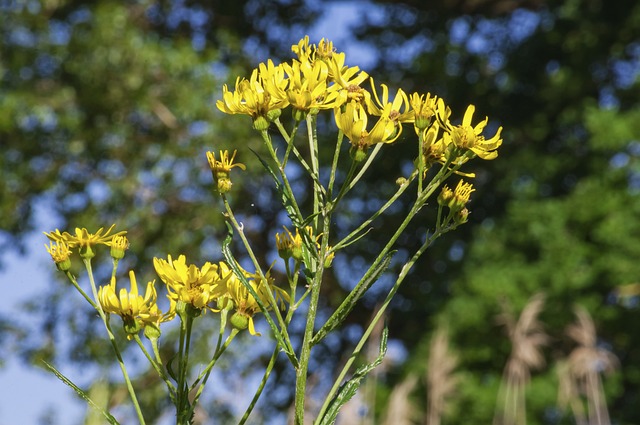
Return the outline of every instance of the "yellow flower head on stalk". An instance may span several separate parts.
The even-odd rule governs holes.
[[[230,158],[228,150],[220,150],[220,160],[216,160],[214,152],[208,151],[206,153],[207,159],[215,181],[217,182],[217,186],[220,193],[226,193],[231,189],[232,183],[229,174],[232,168],[237,167],[243,170],[246,170],[246,166],[241,163],[234,163],[235,155],[236,157],[237,150],[234,151]]]
[[[390,101],[388,88],[385,84],[381,84],[382,90],[382,99],[379,98],[374,84],[374,80],[370,79],[375,102],[369,97],[366,103],[369,114],[386,118],[394,124],[399,136],[402,130],[402,123],[414,122],[414,115],[410,109],[409,101],[407,96],[403,90],[399,88],[392,102]]]
[[[89,233],[86,228],[75,228],[75,236],[67,232],[60,232],[57,228],[54,232],[44,233],[49,239],[55,242],[65,242],[69,248],[79,247],[79,252],[81,257],[90,259],[96,255],[93,249],[94,246],[100,244],[111,246],[113,237],[125,235],[127,231],[120,231],[112,235],[111,232],[115,226],[114,223],[107,231],[103,233],[104,228],[100,228],[94,233]]]
[[[169,255],[167,260],[156,258],[153,261],[156,272],[161,279],[167,286],[168,292],[167,296],[171,300],[189,305],[198,310],[202,310],[210,303],[224,293],[225,287],[224,279],[220,276],[217,265],[207,262],[200,268],[192,264],[187,265],[185,255],[180,255],[176,261]]]
[[[57,242],[50,241],[50,245],[48,247],[45,243],[45,247],[51,256],[56,265],[59,270],[64,272],[69,270],[71,266],[71,261],[70,259],[71,251],[67,243],[63,241],[55,241]]]
[[[259,70],[255,68],[249,80],[237,78],[234,92],[229,91],[227,85],[223,85],[223,99],[216,102],[217,108],[223,112],[229,114],[245,114],[251,116],[253,120],[255,129],[260,130],[267,130],[269,123],[269,115],[271,111],[279,110],[287,106],[287,98],[281,98],[276,94],[280,92],[276,88],[281,86],[283,83],[279,81],[271,81],[268,85],[270,91],[266,91],[261,78],[271,79],[276,78],[280,75],[273,67],[273,74],[259,76]],[[285,74],[281,74],[283,78]],[[275,84],[275,88],[271,83]]]
[[[367,130],[368,124],[368,116],[363,106],[355,102],[350,102],[340,108],[334,109],[335,120],[338,127],[350,141],[352,146],[352,157],[357,161],[362,161],[366,156],[366,152],[369,147],[378,143],[392,143],[398,138],[399,134],[396,130],[394,122],[387,117],[381,115],[371,130]]]
[[[283,64],[285,71],[289,78],[289,84],[287,90],[287,96],[290,104],[294,109],[294,118],[301,121],[307,113],[316,113],[320,110],[333,108],[340,103],[339,91],[337,86],[328,87],[328,67],[323,61],[305,62],[293,60],[291,64]]]
[[[335,53],[326,62],[329,68],[329,79],[343,89],[341,95],[342,104],[351,101],[356,101],[362,103],[370,100],[370,93],[360,86],[368,77],[367,73],[360,70],[358,66],[351,67],[345,66],[345,53]]]
[[[489,160],[496,158],[498,154],[497,149],[502,143],[501,132],[503,127],[499,127],[495,135],[491,138],[486,140],[482,133],[488,122],[487,116],[483,121],[472,127],[472,120],[475,109],[475,105],[469,105],[464,115],[461,125],[454,126],[449,123],[447,118],[445,125],[446,130],[445,137],[448,141],[461,150],[470,150],[482,159]]]
[[[233,302],[235,313],[230,317],[230,322],[235,328],[240,330],[248,328],[251,335],[260,336],[260,333],[256,332],[253,320],[253,316],[260,311],[260,306],[254,297],[247,288],[235,274],[229,269],[227,265],[221,262],[220,265],[222,275],[228,275],[229,277],[226,281],[226,292],[224,296]],[[284,308],[285,302],[289,302],[289,296],[283,289],[273,285],[274,281],[268,272],[265,276],[266,280],[261,278],[258,273],[253,274],[241,269],[249,284],[258,296],[265,307],[269,310],[278,306],[271,303],[268,291],[273,291],[274,300]]]
[[[414,126],[417,133],[428,128],[436,114],[438,106],[438,98],[435,96],[432,97],[430,93],[424,94],[414,93],[409,96],[409,103],[410,103],[414,120]],[[441,107],[444,107],[444,103],[440,102]]]
[[[364,101],[365,96],[369,96],[368,92],[360,87],[360,84],[368,78],[368,74],[363,71],[361,73],[358,67],[349,67],[345,66],[345,58],[346,56],[344,52],[337,52],[332,41],[321,39],[317,46],[313,44],[309,45],[309,37],[305,36],[298,44],[292,46],[292,50],[298,57],[300,63],[307,63],[313,65],[316,61],[324,62],[328,68],[328,81],[336,84],[341,87],[339,104],[345,103],[352,100],[360,102]]]
[[[107,313],[118,314],[122,318],[124,327],[129,339],[147,325],[157,323],[163,316],[156,304],[157,294],[155,289],[154,282],[148,282],[144,296],[139,295],[137,282],[134,271],[129,271],[130,285],[130,290],[122,289],[116,294],[116,280],[113,276],[110,284],[99,288],[98,295],[98,300],[103,310]]]
[[[111,248],[111,256],[114,260],[118,260],[124,258],[125,252],[129,247],[129,242],[126,236],[122,235],[116,235],[112,237]]]

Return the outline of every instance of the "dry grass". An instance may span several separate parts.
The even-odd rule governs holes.
[[[597,336],[594,323],[587,310],[579,306],[575,310],[577,321],[567,328],[566,332],[569,337],[576,342],[577,346],[570,354],[566,363],[566,369],[560,379],[559,402],[561,406],[570,405],[578,424],[609,425],[610,421],[600,377],[600,373],[610,373],[618,367],[618,360],[613,353],[597,345]],[[588,412],[588,421],[585,417],[580,395],[586,396]]]
[[[498,401],[494,418],[494,425],[526,425],[526,416],[525,389],[530,379],[531,370],[540,369],[545,363],[541,348],[547,344],[549,339],[538,319],[540,313],[544,305],[545,299],[543,294],[537,294],[531,298],[523,310],[517,322],[513,314],[505,310],[499,319],[506,326],[512,345],[512,351],[505,368],[498,396]]]
[[[430,353],[426,375],[427,391],[427,412],[425,425],[439,425],[443,414],[445,410],[447,400],[454,394],[458,383],[458,379],[453,373],[458,363],[458,359],[456,355],[451,352],[449,345],[449,338],[447,329],[442,328],[437,330],[431,342],[430,349]]]

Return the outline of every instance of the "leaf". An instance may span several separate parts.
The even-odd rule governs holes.
[[[256,156],[263,166],[269,173],[274,181],[275,187],[281,198],[281,201],[293,225],[298,228],[302,228],[304,224],[299,218],[295,206],[294,208],[295,202],[293,195],[287,191],[276,174],[268,163],[262,159],[258,153],[251,149],[250,149]]]
[[[339,324],[343,322],[346,317],[352,310],[355,304],[378,279],[383,272],[387,269],[393,256],[397,251],[394,250],[389,252],[375,269],[367,271],[361,280],[345,299],[342,303],[311,340],[312,345],[319,343],[327,334],[335,329]]]
[[[342,384],[337,393],[332,400],[325,414],[318,425],[331,425],[335,423],[338,414],[343,405],[347,403],[356,393],[363,378],[376,367],[380,365],[386,353],[388,336],[388,328],[385,324],[381,337],[379,355],[372,363],[366,364],[358,368],[351,379]]]
[[[228,233],[227,237],[223,240],[222,247],[222,252],[230,268],[232,269],[236,276],[254,298],[260,307],[262,312],[270,327],[277,341],[294,365],[297,367],[297,360],[294,353],[285,342],[282,334],[273,320],[266,307],[252,286],[251,286],[238,264],[230,249],[230,245],[233,238],[233,228],[229,222],[227,222]]]
[[[50,371],[55,374],[57,378],[70,387],[93,408],[102,414],[110,424],[115,424],[119,425],[119,422],[109,413],[96,404],[89,396],[86,392],[76,385],[69,379],[56,369],[54,366],[43,360],[43,362]]]

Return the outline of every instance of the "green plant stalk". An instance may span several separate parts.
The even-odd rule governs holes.
[[[232,330],[224,344],[216,350],[214,356],[203,372],[205,375],[203,380],[199,387],[197,392],[194,397],[189,410],[187,417],[191,417],[194,411],[196,405],[203,391],[207,381],[212,369],[219,358],[224,352],[239,332],[239,330],[234,328]]]
[[[330,199],[333,191],[333,187],[335,182],[335,178],[340,154],[341,145],[343,141],[344,137],[343,131],[339,129],[338,132],[335,150],[334,151],[334,155],[331,168],[329,182],[327,188],[328,195],[327,198]]]
[[[76,289],[85,299],[94,309],[98,310],[98,306],[96,304],[86,293],[79,285],[77,282],[76,278],[68,271],[66,271],[65,274],[70,281]]]
[[[181,320],[179,368],[177,387],[178,387],[177,398],[178,402],[177,409],[178,424],[180,425],[189,423],[190,416],[189,413],[191,410],[189,406],[188,395],[189,394],[187,380],[188,363],[190,347],[190,339],[192,330],[193,318],[190,314],[186,313],[184,315],[184,320]],[[182,314],[179,318],[183,319]]]
[[[344,310],[350,310],[360,298],[362,285],[364,285],[368,278],[383,260],[389,252],[394,244],[429,197],[439,186],[443,180],[451,174],[443,167],[430,183],[423,194],[423,196],[415,201],[411,209],[396,231],[391,237],[385,246],[364,275],[344,300],[318,332],[317,335],[322,335],[326,329],[333,329],[338,325],[334,322],[342,315]],[[319,343],[321,339],[314,339],[313,344]]]
[[[145,421],[130,379],[114,335],[110,327],[109,320],[98,301],[98,294],[97,289],[92,271],[91,260],[88,258],[82,258],[87,271],[93,296],[96,301],[94,305],[105,326],[111,344],[119,364],[130,396],[140,423],[141,425],[145,425]]]
[[[166,375],[160,364],[155,361],[150,355],[146,349],[138,334],[134,334],[134,339],[145,356],[156,372],[164,381],[169,391],[171,399],[175,403],[176,388]]]
[[[287,148],[282,163],[280,163],[275,157],[274,159],[278,165],[281,170],[284,170],[287,163],[290,152],[293,152],[299,161],[301,165],[312,179],[314,183],[316,189],[320,190],[323,195],[327,195],[326,194],[325,190],[318,179],[317,175],[313,172],[312,168],[305,160],[302,156],[298,149],[291,142]],[[282,125],[278,120],[277,124],[282,136],[285,140],[289,140],[286,130],[282,126]],[[297,127],[293,130],[297,132]]]
[[[332,399],[351,366],[362,349],[375,327],[377,323],[382,317],[388,306],[405,278],[415,263],[426,250],[441,234],[436,232],[430,237],[428,237],[421,247],[416,251],[412,257],[403,267],[396,281],[390,290],[382,305],[367,328],[335,381],[333,386],[327,395],[320,411],[317,417],[316,424],[322,419]]]
[[[318,186],[322,186],[319,183],[319,170],[318,147],[317,136],[316,119],[316,115],[309,113],[306,117],[309,146],[310,156],[311,157],[312,175],[318,183]],[[314,188],[313,193],[313,213],[314,229],[317,229],[318,223],[318,215],[320,208],[320,203],[319,190]]]
[[[282,136],[287,144],[287,148],[284,155],[282,163],[283,170],[288,161],[289,156],[291,152],[295,147],[293,143],[294,138],[297,133],[300,123],[301,122],[296,120],[293,128],[291,134],[287,133],[279,118],[277,118],[274,123],[280,132]]]
[[[295,400],[294,423],[297,425],[304,425],[304,413],[306,394],[306,385],[308,368],[312,346],[313,331],[316,317],[322,279],[324,268],[324,260],[328,246],[330,221],[331,217],[330,213],[325,212],[323,216],[323,236],[320,250],[318,266],[311,285],[311,296],[307,313],[307,317],[298,368],[296,370],[296,383]]]
[[[266,368],[262,379],[251,401],[244,414],[238,423],[240,425],[245,424],[253,410],[258,400],[262,393],[270,375],[276,362],[277,356],[279,352],[279,346],[276,346],[272,355]]]
[[[377,211],[368,219],[364,221],[361,225],[340,241],[334,245],[331,251],[336,251],[349,245],[354,238],[368,226],[397,200],[404,192],[416,177],[417,173],[415,170],[410,177],[401,185],[393,196]]]
[[[274,162],[278,165],[278,169],[284,185],[285,189],[291,197],[290,198],[295,212],[298,220],[302,223],[303,218],[298,205],[293,194],[291,187],[283,167],[277,157],[277,155],[274,149],[269,135],[266,130],[260,132],[270,154]]]
[[[374,148],[372,153],[367,159],[367,160],[359,172],[353,180],[349,184],[347,191],[351,190],[354,187],[364,174],[372,163],[375,158],[382,147],[383,143],[378,143]]]
[[[237,232],[238,232],[247,252],[253,263],[256,270],[259,274],[260,278],[267,282],[266,278],[261,269],[258,261],[244,233],[242,228],[236,219],[225,195],[221,194],[227,214]],[[281,329],[278,329],[274,323],[271,327],[273,332],[281,335],[285,343],[283,347],[288,352],[292,353],[294,352],[286,326],[278,308],[276,301],[271,290],[266,291],[269,297],[269,301],[274,307],[274,311]],[[259,304],[262,313],[267,317],[269,313],[265,306],[263,306],[258,296],[250,285],[246,285],[249,291]],[[242,277],[238,276],[243,283],[244,284]]]

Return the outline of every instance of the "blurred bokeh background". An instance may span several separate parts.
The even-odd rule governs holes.
[[[638,335],[640,276],[640,4],[636,1],[449,0],[423,1],[134,1],[10,0],[0,2],[0,302],[0,423],[76,424],[95,423],[69,389],[41,368],[44,358],[112,407],[121,404],[123,392],[117,371],[110,366],[110,351],[90,310],[58,275],[44,250],[42,230],[110,227],[128,230],[132,246],[120,271],[134,268],[145,279],[154,279],[151,258],[184,253],[195,263],[221,260],[219,245],[225,230],[204,151],[235,148],[250,170],[236,179],[232,201],[265,265],[275,260],[273,235],[286,223],[271,186],[249,148],[260,151],[261,143],[246,117],[224,117],[214,106],[224,84],[232,84],[264,60],[289,61],[291,45],[308,33],[314,43],[325,37],[347,54],[347,65],[358,66],[389,87],[438,94],[460,115],[471,102],[479,115],[504,128],[504,144],[496,161],[475,161],[476,185],[469,224],[439,240],[415,269],[400,292],[388,318],[392,343],[389,359],[368,382],[342,423],[429,423],[425,410],[430,392],[454,386],[443,404],[442,424],[488,424],[495,415],[503,376],[530,376],[525,394],[528,424],[581,424],[575,405],[558,403],[568,394],[557,371],[576,358],[602,378],[602,389],[613,424],[640,424],[640,339]],[[258,384],[260,364],[269,358],[270,339],[243,338],[228,354],[204,405],[205,423],[228,423],[245,408],[239,395]],[[376,172],[368,175],[337,229],[375,210],[381,198],[391,192],[413,150],[410,131],[388,148]],[[376,223],[368,241],[337,257],[323,292],[322,309],[334,309],[380,246],[384,230],[402,218],[401,207]],[[342,362],[391,283],[384,276],[358,306],[345,328],[320,347],[313,364],[319,396],[333,366]],[[272,403],[259,403],[254,423],[284,423],[292,400],[293,374],[282,358],[268,387]],[[129,354],[141,385],[157,389],[142,400],[155,423],[170,423],[166,398],[133,349]],[[544,346],[516,339],[510,329],[523,309],[534,317],[525,336],[544,331]],[[446,327],[453,368],[448,370],[445,361],[428,366],[438,346],[437,330]],[[421,241],[409,236],[400,242],[395,269]],[[409,234],[424,234],[431,222],[426,219]],[[593,319],[594,329],[584,314],[575,316],[578,305]],[[434,371],[447,371],[434,388]],[[97,273],[110,272],[105,256]],[[299,179],[297,186],[303,194],[309,182]],[[526,358],[511,354],[518,343]]]

